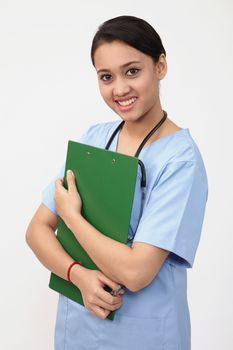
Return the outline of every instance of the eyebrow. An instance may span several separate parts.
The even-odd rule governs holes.
[[[138,63],[142,63],[139,61],[131,61],[129,62],[128,62],[124,64],[121,66],[119,67],[122,68],[123,68],[131,64]],[[97,71],[97,73],[109,71],[108,69],[101,69]]]

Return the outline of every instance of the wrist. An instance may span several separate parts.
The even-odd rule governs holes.
[[[79,288],[81,287],[82,281],[87,269],[83,266],[78,264],[75,264],[72,268],[70,272],[70,278],[71,282]]]
[[[73,226],[78,224],[82,219],[83,218],[81,214],[81,213],[73,211],[66,220],[65,222],[67,227],[72,231]]]

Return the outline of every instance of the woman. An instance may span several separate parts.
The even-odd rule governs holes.
[[[110,150],[133,156],[144,138],[156,126],[156,130],[141,149],[139,157],[144,163],[147,173],[147,182],[143,211],[138,227],[137,222],[140,205],[140,188],[136,187],[127,245],[113,240],[99,232],[81,216],[81,201],[72,172],[67,174],[68,190],[63,187],[64,165],[54,181],[43,190],[43,201],[29,224],[26,235],[27,242],[38,258],[48,269],[68,281],[67,271],[69,270],[69,278],[81,291],[85,307],[61,295],[59,297],[55,333],[55,349],[86,349],[111,350],[115,349],[180,350],[187,350],[191,349],[189,311],[187,299],[187,268],[192,268],[200,237],[208,191],[206,172],[200,152],[188,129],[179,127],[170,119],[162,108],[159,95],[159,83],[167,73],[166,53],[159,36],[152,26],[140,18],[130,16],[120,16],[107,21],[100,26],[92,42],[91,55],[92,61],[97,73],[100,92],[107,105],[119,116],[121,120],[96,124],[90,127],[79,141],[88,144],[104,148],[115,129],[124,121],[110,145]],[[74,263],[73,259],[64,251],[54,235],[57,225],[57,215],[60,215],[99,269],[95,271]],[[111,310],[116,310],[114,321],[106,318]],[[111,294],[104,289],[105,285],[110,286],[115,293]],[[118,285],[125,285],[124,294],[119,293]]]

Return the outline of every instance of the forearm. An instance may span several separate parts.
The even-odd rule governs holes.
[[[52,228],[44,224],[40,223],[34,223],[29,225],[26,234],[26,241],[29,246],[43,265],[52,272],[64,279],[67,280],[67,271],[70,264],[74,261],[65,251],[57,239]],[[71,273],[71,281],[72,279],[72,274],[75,270],[77,274],[81,278],[82,274],[87,269],[84,267],[79,265],[75,265],[75,268],[72,268]],[[79,282],[78,276],[76,279],[77,283]]]
[[[79,214],[76,214],[69,218],[70,219],[66,223],[69,228],[73,233],[83,248],[102,272],[111,279],[126,286],[131,283],[133,278],[134,266],[134,253],[131,247],[130,247],[125,244],[108,237],[100,232]]]

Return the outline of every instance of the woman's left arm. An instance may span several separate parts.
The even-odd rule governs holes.
[[[63,186],[63,178],[56,180],[55,185],[56,189],[54,199],[57,211],[70,230],[73,232],[79,243],[102,272],[108,277],[118,283],[122,284],[132,291],[137,291],[149,284],[158,272],[167,256],[169,251],[144,243],[136,242],[130,247],[124,244],[106,236],[99,231],[86,220],[81,214],[82,202],[75,183],[75,179],[73,173],[68,172],[67,177],[68,191]]]

